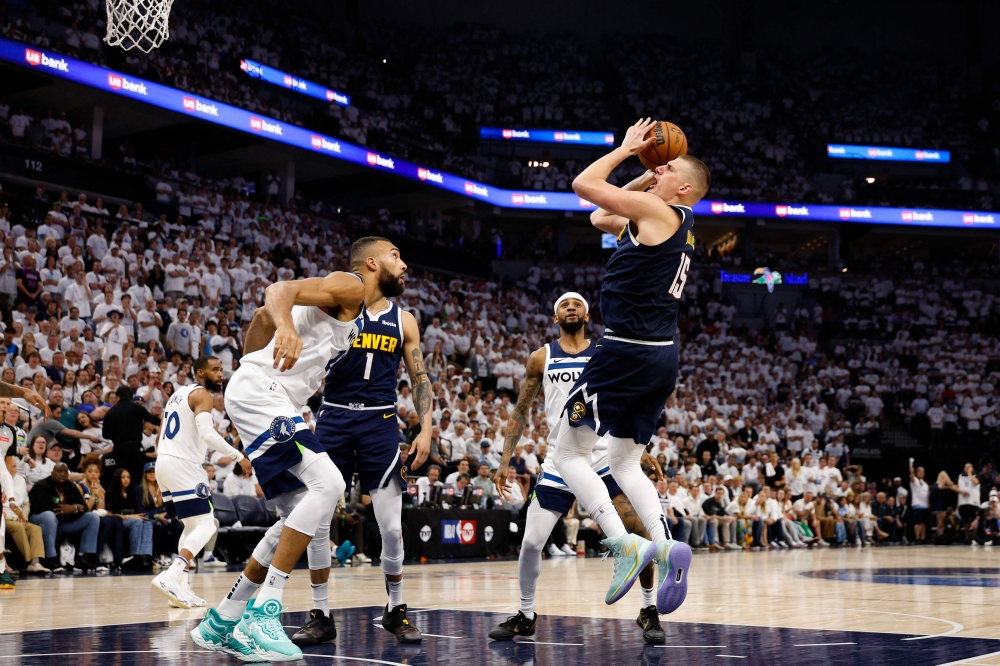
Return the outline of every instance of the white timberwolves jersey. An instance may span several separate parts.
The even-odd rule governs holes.
[[[200,465],[204,463],[208,448],[199,435],[193,411],[189,404],[189,397],[193,391],[204,388],[196,383],[181,388],[173,394],[165,405],[162,419],[163,429],[157,449],[158,455],[167,455],[196,463]]]
[[[552,341],[544,347],[546,354],[542,386],[544,391],[546,419],[550,434],[547,453],[541,468],[542,474],[539,484],[563,489],[568,489],[555,465],[556,437],[551,436],[560,420],[569,393],[592,355],[592,346],[577,354],[569,354],[560,347],[557,341]],[[602,437],[596,443],[590,456],[591,467],[600,477],[610,473],[607,451],[608,447],[607,440]]]
[[[332,317],[318,307],[308,306],[294,306],[291,313],[295,331],[302,341],[302,349],[299,358],[293,368],[283,372],[273,367],[274,339],[264,348],[242,357],[241,364],[258,366],[267,376],[282,387],[292,402],[298,407],[305,405],[309,398],[316,393],[328,371],[351,347],[363,327],[363,317],[359,314],[358,318],[349,322],[343,322]],[[269,386],[262,386],[260,391],[266,391]]]

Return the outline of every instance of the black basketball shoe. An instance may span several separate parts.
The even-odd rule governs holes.
[[[388,604],[385,608],[382,619],[382,627],[395,635],[399,643],[417,643],[422,642],[422,635],[418,629],[410,623],[406,616],[407,605],[403,604],[389,611]]]
[[[314,609],[310,611],[310,620],[291,637],[291,641],[297,645],[303,646],[314,645],[335,640],[337,636],[337,631],[334,619],[326,616],[322,610]]]
[[[512,640],[516,636],[530,636],[534,635],[538,619],[538,614],[536,613],[534,619],[529,620],[520,610],[516,615],[510,617],[504,622],[493,628],[489,633],[489,638],[500,641],[507,641]]]
[[[655,605],[651,605],[642,609],[639,616],[636,621],[638,626],[643,629],[643,637],[645,642],[649,644],[661,644],[665,643],[665,633],[661,626],[658,612]]]

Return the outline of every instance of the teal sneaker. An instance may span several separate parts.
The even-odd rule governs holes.
[[[613,604],[623,597],[631,588],[641,571],[652,562],[656,554],[656,546],[650,541],[633,534],[627,534],[617,539],[605,539],[601,543],[608,548],[608,552],[603,556],[613,555],[614,559],[614,575],[612,583],[606,595],[606,604]]]
[[[221,617],[215,608],[209,608],[202,622],[190,632],[191,639],[197,646],[210,651],[227,653],[242,657],[253,654],[253,650],[248,650],[234,643],[232,636],[233,629],[240,619],[228,620]]]
[[[688,587],[688,571],[692,558],[692,551],[687,544],[670,539],[665,539],[657,542],[655,560],[657,564],[659,584],[656,603],[657,611],[661,614],[671,613],[681,606],[685,600]]]
[[[259,606],[248,607],[240,620],[233,629],[232,642],[251,651],[251,655],[244,653],[236,655],[243,661],[263,661],[282,662],[302,659],[302,650],[289,639],[280,621],[282,605],[277,599],[268,599]]]

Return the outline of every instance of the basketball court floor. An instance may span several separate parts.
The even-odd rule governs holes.
[[[486,632],[518,608],[517,561],[407,565],[405,595],[414,622],[426,634],[423,645],[400,645],[378,625],[386,595],[379,568],[334,569],[329,594],[340,634],[334,643],[304,651],[307,665],[557,664],[746,664],[793,666],[801,664],[940,666],[1000,666],[1000,549],[913,547],[698,555],[692,563],[689,598],[679,612],[662,618],[668,641],[665,646],[646,646],[635,623],[640,601],[638,585],[617,605],[603,604],[612,564],[595,558],[545,560],[539,582],[536,609],[541,616],[535,637],[507,643],[491,643]],[[186,638],[204,611],[171,609],[149,586],[147,576],[102,577],[78,576],[22,579],[14,592],[0,591],[0,666],[160,664],[174,666],[238,663],[233,657],[201,651]],[[303,622],[311,605],[307,572],[298,568],[284,592],[288,612],[282,619],[290,633]],[[197,574],[194,590],[214,605],[232,586],[234,572]]]

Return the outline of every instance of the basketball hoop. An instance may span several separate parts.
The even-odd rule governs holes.
[[[161,45],[169,36],[169,15],[173,0],[106,0],[107,10],[107,34],[105,40],[110,46],[119,46],[126,50],[136,48],[147,53]]]

